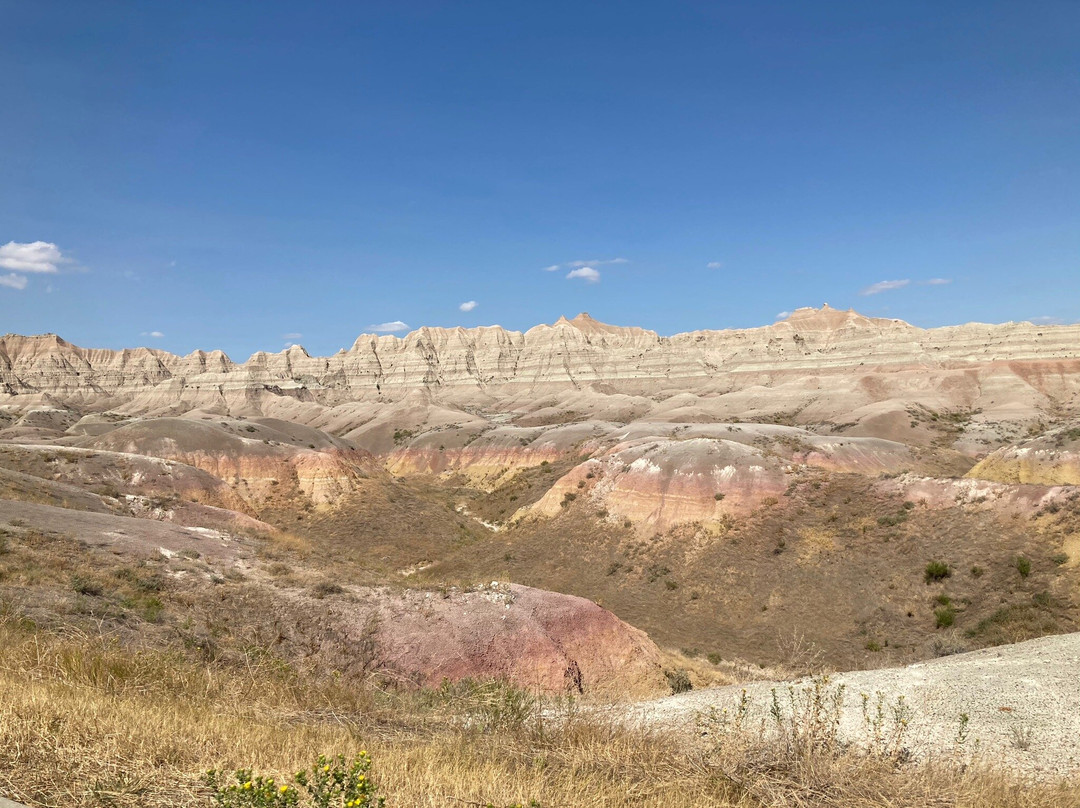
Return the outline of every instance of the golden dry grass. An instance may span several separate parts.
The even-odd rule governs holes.
[[[205,769],[247,766],[280,777],[307,766],[317,752],[353,754],[365,748],[375,760],[374,773],[390,806],[438,806],[539,801],[542,806],[672,806],[770,806],[1026,808],[1080,808],[1080,787],[1022,786],[1005,775],[982,769],[905,765],[847,752],[786,752],[774,743],[744,738],[706,749],[673,735],[640,731],[565,708],[543,719],[512,713],[500,720],[467,689],[444,694],[393,694],[369,685],[307,679],[268,657],[242,668],[227,668],[162,651],[135,651],[91,635],[45,636],[9,617],[0,624],[0,792],[34,806],[117,808],[209,805],[199,781]],[[496,688],[483,691],[498,701],[503,692]]]

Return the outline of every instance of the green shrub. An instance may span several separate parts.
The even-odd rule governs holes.
[[[940,561],[930,561],[925,568],[925,581],[927,584],[945,579],[951,576],[951,571],[947,563]]]
[[[897,513],[899,514],[882,516],[877,519],[877,523],[881,526],[894,527],[907,521],[907,514],[904,512]]]
[[[648,582],[651,583],[670,574],[670,570],[668,567],[660,565],[653,565],[646,570],[647,578]]]
[[[713,665],[718,665],[722,660],[721,655],[717,652],[711,652],[707,654],[706,658],[709,663]]]
[[[1031,563],[1029,559],[1019,554],[1014,560],[1014,565],[1021,577],[1025,578],[1029,576],[1031,571]]]
[[[882,647],[879,643],[873,640],[869,640],[865,646],[866,650],[873,652],[881,652]]]
[[[1057,567],[1063,565],[1069,561],[1069,554],[1062,552],[1051,556],[1050,559]]]
[[[673,695],[691,691],[693,687],[687,670],[681,669],[667,670],[663,672],[669,684]]]
[[[971,567],[970,573],[972,577],[977,578],[981,578],[985,571],[983,567],[975,565]]]
[[[952,626],[955,621],[955,608],[951,605],[947,605],[935,610],[935,620],[937,628],[947,628]]]
[[[345,591],[341,586],[336,583],[329,581],[320,581],[313,586],[312,591],[313,598],[322,599],[331,595],[341,594]]]
[[[83,595],[96,597],[102,595],[102,587],[97,581],[78,575],[74,575],[71,581],[72,589],[76,592]]]
[[[162,602],[156,597],[147,597],[140,604],[139,611],[143,619],[151,623],[156,623],[160,622],[164,609]]]
[[[714,500],[717,501],[721,501],[725,498],[725,494],[720,492],[718,492],[714,494]]]
[[[293,776],[292,783],[277,783],[274,778],[256,774],[250,769],[240,769],[233,773],[234,783],[223,773],[215,770],[208,771],[204,779],[211,790],[214,803],[222,808],[293,808],[301,805],[307,808],[380,808],[386,802],[368,776],[371,764],[367,751],[363,751],[348,764],[342,754],[335,758],[320,755],[311,769],[298,772]]]

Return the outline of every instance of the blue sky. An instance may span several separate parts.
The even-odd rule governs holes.
[[[0,305],[0,332],[56,332],[79,344],[115,348],[149,344],[177,352],[220,347],[238,359],[297,340],[313,353],[332,353],[375,324],[503,326],[520,329],[585,310],[606,321],[664,332],[767,324],[783,310],[824,303],[930,326],[977,320],[1080,320],[1080,3],[1071,2],[542,2],[141,2],[0,0]]]

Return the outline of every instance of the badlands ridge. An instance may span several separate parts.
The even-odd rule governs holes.
[[[189,603],[206,605],[208,633],[222,604],[256,622],[291,654],[340,670],[339,648],[366,648],[410,682],[499,672],[549,689],[662,686],[663,647],[770,664],[791,662],[793,633],[807,639],[832,666],[880,666],[1075,629],[1080,598],[1080,326],[976,325],[929,329],[825,307],[760,328],[659,336],[649,330],[604,325],[584,314],[527,330],[423,328],[404,337],[366,336],[331,357],[311,357],[300,346],[236,363],[219,351],[178,356],[149,348],[115,351],[79,348],[53,335],[0,337],[0,517],[31,560],[43,535],[60,542],[75,538],[103,557],[169,550],[153,562]],[[5,595],[40,619],[41,578],[27,574],[27,584]],[[309,648],[287,625],[325,625],[328,639]],[[946,564],[942,577],[923,576],[929,562]],[[512,642],[498,628],[511,623],[523,628]],[[186,533],[167,535],[150,523],[166,523]]]

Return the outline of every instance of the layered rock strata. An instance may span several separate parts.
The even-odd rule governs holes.
[[[822,400],[821,417],[838,414],[827,401],[842,392],[849,411],[890,397],[905,396],[944,406],[1004,405],[1018,394],[1027,401],[1075,399],[1080,368],[1080,326],[1035,326],[1028,323],[977,324],[923,330],[899,320],[872,318],[827,307],[801,310],[771,326],[743,330],[697,331],[664,338],[649,330],[603,325],[584,314],[520,333],[495,326],[470,329],[423,328],[404,337],[363,335],[349,348],[329,357],[311,357],[298,345],[276,354],[257,353],[244,363],[235,363],[220,351],[196,352],[182,357],[149,348],[115,351],[79,348],[54,335],[0,337],[0,403],[24,407],[53,402],[69,407],[123,407],[125,411],[161,415],[202,408],[222,412],[268,414],[265,399],[288,399],[289,420],[307,420],[299,414],[354,401],[395,401],[421,389],[463,403],[524,405],[516,396],[590,389],[601,395],[649,396],[683,389],[707,397],[742,391],[729,408],[760,409],[762,404],[782,405],[784,400],[760,401],[763,391],[793,383],[800,393],[787,401],[804,409]],[[837,387],[832,381],[840,375],[848,380]]]

